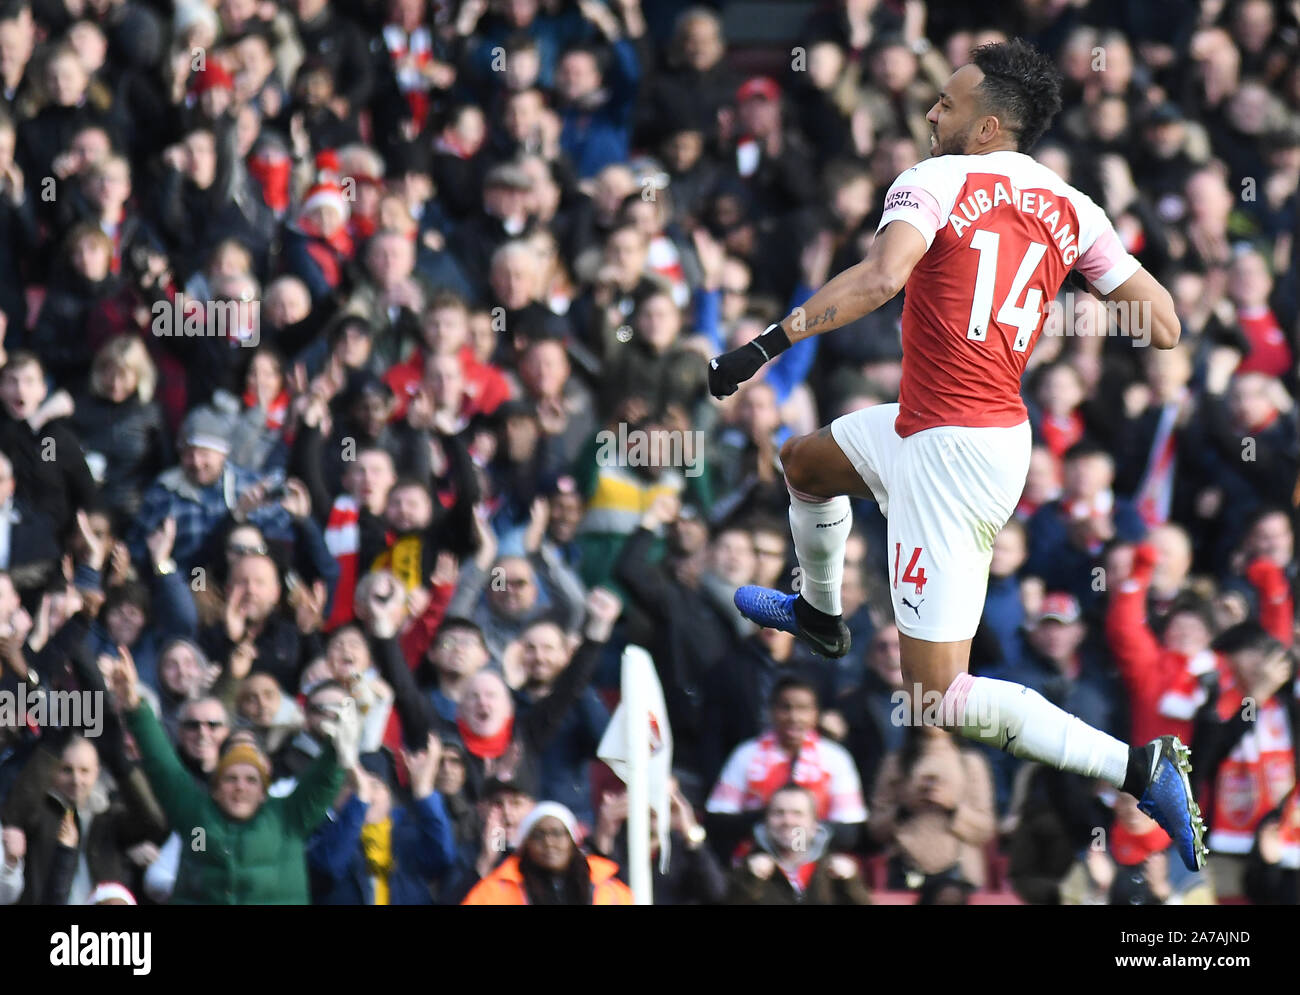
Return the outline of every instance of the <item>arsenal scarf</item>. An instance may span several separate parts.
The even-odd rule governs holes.
[[[768,732],[759,739],[756,752],[746,773],[745,798],[768,800],[778,789],[792,782],[809,790],[816,799],[819,818],[826,819],[831,807],[831,774],[821,764],[817,749],[818,739],[816,732],[810,732],[800,746],[798,757],[791,771],[791,757],[779,744],[774,733]]]
[[[427,118],[430,103],[428,82],[421,69],[432,60],[431,35],[427,27],[420,26],[408,34],[398,24],[386,24],[383,29],[383,38],[393,65],[399,89],[408,105],[417,131],[421,129]],[[414,65],[398,66],[409,56]]]
[[[1137,508],[1148,528],[1162,524],[1168,519],[1172,500],[1176,458],[1175,426],[1182,402],[1180,398],[1163,406],[1152,445],[1147,469],[1137,495]]]
[[[360,540],[359,517],[359,504],[349,495],[341,495],[334,503],[328,516],[324,537],[326,546],[340,568],[340,574],[330,615],[325,624],[326,631],[330,631],[352,620],[354,613],[353,598],[357,582]]]
[[[1254,725],[1234,747],[1216,773],[1214,784],[1214,814],[1208,843],[1211,849],[1221,853],[1248,854],[1253,846],[1255,830],[1264,816],[1278,806],[1295,787],[1294,741],[1285,705],[1276,696],[1258,705]],[[1245,706],[1241,689],[1230,685],[1223,691],[1217,704],[1219,717],[1225,721]]]

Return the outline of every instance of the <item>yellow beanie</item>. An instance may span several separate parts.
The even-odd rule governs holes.
[[[264,754],[253,744],[245,742],[238,742],[222,754],[213,775],[214,784],[221,778],[226,770],[234,765],[245,764],[255,767],[260,775],[264,789],[268,786],[270,781],[270,765]]]

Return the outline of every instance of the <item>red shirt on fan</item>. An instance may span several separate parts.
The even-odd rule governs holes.
[[[1276,377],[1284,377],[1292,367],[1292,353],[1284,333],[1276,317],[1268,307],[1252,309],[1239,309],[1237,316],[1238,324],[1250,344],[1250,352],[1238,366],[1237,373],[1257,372]]]
[[[503,374],[495,367],[481,362],[469,346],[464,346],[459,353],[464,379],[466,402],[463,414],[468,417],[478,414],[492,414],[510,395],[510,387]],[[397,420],[403,417],[410,400],[417,392],[424,375],[425,349],[416,349],[407,360],[393,365],[385,375],[384,380],[393,391],[397,404],[392,417]]]
[[[1139,264],[1124,248],[1101,208],[1046,167],[1020,152],[1003,151],[982,155],[933,157],[902,173],[888,191],[878,231],[894,221],[907,221],[925,236],[929,248],[908,279],[902,323],[903,354],[897,432],[902,437],[936,426],[1010,427],[1028,418],[1020,393],[1021,377],[1050,305],[1071,268],[1076,268],[1099,293],[1110,293],[1139,270]]]

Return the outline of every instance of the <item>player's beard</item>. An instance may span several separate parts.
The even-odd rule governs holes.
[[[935,131],[931,131],[935,139],[930,150],[932,156],[953,155],[966,155],[970,138],[974,130],[973,125],[962,132],[949,135],[945,138],[940,138]]]

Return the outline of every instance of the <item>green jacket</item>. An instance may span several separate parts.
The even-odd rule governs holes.
[[[126,715],[127,724],[138,745],[144,770],[159,802],[182,841],[182,854],[171,904],[214,904],[237,905],[310,904],[305,852],[307,840],[325,818],[340,789],[344,775],[329,744],[301,777],[295,790],[286,798],[268,798],[251,820],[239,822],[223,814],[205,787],[179,761],[159,721],[144,703]]]

